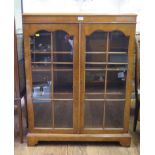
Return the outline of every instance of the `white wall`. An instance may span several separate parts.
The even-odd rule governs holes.
[[[40,12],[44,13],[53,12],[93,12],[108,13],[112,13],[131,12],[135,12],[135,13],[139,12],[140,8],[140,0],[23,0],[24,8],[24,12],[36,12],[34,13]]]
[[[81,12],[92,12],[107,13],[111,13],[130,12],[135,12],[139,11],[140,0],[23,0],[24,8],[24,12],[36,12],[34,13],[40,12],[44,13],[53,12],[76,12],[74,13]]]
[[[22,33],[22,20],[21,7],[21,0],[14,0],[14,15],[15,19],[16,33],[19,33],[17,34]]]
[[[23,2],[24,8],[23,6],[24,13],[80,13],[103,13],[110,14],[117,13],[115,14],[122,13],[137,13],[139,16],[140,11],[140,0],[23,0]],[[137,27],[137,31],[139,31],[139,17],[138,17],[137,21],[138,23]]]

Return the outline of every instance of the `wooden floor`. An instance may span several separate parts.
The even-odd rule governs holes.
[[[26,141],[26,137],[23,144],[21,144],[18,139],[19,138],[15,138],[15,145],[14,154],[17,155],[139,155],[140,153],[140,141],[139,122],[138,125],[136,133],[132,132],[133,122],[133,118],[131,118],[130,125],[131,127],[130,132],[132,136],[132,140],[131,145],[130,147],[123,147],[116,143],[79,143],[70,143],[72,142],[66,143],[61,143],[57,142],[57,143],[52,142],[40,143],[37,146],[33,147],[27,147]]]

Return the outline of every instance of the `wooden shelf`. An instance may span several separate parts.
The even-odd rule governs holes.
[[[89,71],[107,71],[105,70],[110,71],[123,71],[128,69],[126,68],[104,68],[106,69],[96,68],[93,69],[89,68],[88,70],[88,68],[84,70]]]
[[[86,101],[125,101],[125,99],[83,99]]]
[[[73,62],[30,62],[33,64],[73,64]]]
[[[54,98],[56,99],[46,98],[32,98],[32,100],[37,101],[73,101],[73,98],[69,99],[70,98],[66,99],[68,98],[60,98],[58,99]]]
[[[127,52],[114,52],[114,51],[113,52],[106,52],[105,50],[104,52],[100,52],[100,51],[93,51],[93,52],[89,52],[90,51],[86,52],[86,54],[120,54],[121,55],[121,54],[128,54]],[[62,54],[63,55],[63,54],[71,54],[72,53],[71,51],[61,51],[61,52],[54,51],[54,52],[31,52],[31,54],[50,54],[53,53],[53,54]],[[73,53],[74,53],[74,52]]]
[[[49,69],[32,69],[33,72],[51,72],[51,70]],[[58,72],[61,71],[62,72],[73,71],[73,69],[53,69],[54,72]]]
[[[51,72],[51,69],[32,69],[33,72]]]
[[[88,64],[99,65],[103,65],[101,64],[106,65],[111,65],[109,64],[114,65],[127,65],[129,63],[125,63],[113,62],[88,62],[84,63],[87,65]]]
[[[31,52],[31,54],[51,54],[51,52]]]
[[[89,52],[89,51],[85,53],[87,54],[121,54],[119,55],[124,54],[129,54],[126,52],[105,52],[107,51],[103,52],[99,52],[97,51]]]
[[[117,92],[119,91],[110,93],[106,93],[102,92],[104,93],[98,92],[87,92],[84,94],[89,95],[123,95],[122,92]]]
[[[42,52],[35,51],[37,52],[31,52],[31,54],[63,54],[61,55],[66,54],[71,54],[73,52],[69,51],[63,51],[57,52],[59,51],[55,51],[49,52],[51,51],[45,52],[40,51]]]
[[[108,54],[121,54],[119,55],[124,54],[122,55],[127,54],[128,54],[128,52],[108,52]]]

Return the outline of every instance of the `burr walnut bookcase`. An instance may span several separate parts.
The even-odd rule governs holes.
[[[27,142],[29,146],[37,144],[40,141],[116,141],[125,146],[130,146],[131,137],[128,132],[129,124],[130,106],[133,66],[133,56],[135,32],[136,20],[136,15],[132,14],[124,15],[104,15],[82,14],[23,14],[24,34],[25,62],[26,71],[27,101],[29,130]]]

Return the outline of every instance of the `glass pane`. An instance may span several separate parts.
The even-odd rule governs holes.
[[[46,69],[50,70],[51,66],[51,36],[52,33],[44,30],[42,30],[37,32],[32,36],[30,38],[30,45],[31,55],[32,69]]]
[[[51,79],[51,72],[41,71],[43,72],[38,71],[40,72],[36,71],[33,71],[32,74],[32,85],[33,91],[32,89],[33,93],[33,98],[51,98],[51,88],[52,84]]]
[[[73,126],[73,101],[71,100],[65,100],[68,99],[72,99],[73,97],[73,52],[74,54],[73,47],[73,37],[63,31],[56,31],[53,36],[55,40],[53,41],[54,43],[54,48],[53,59],[54,63],[53,68],[53,77],[54,83],[53,87],[54,99],[55,99],[57,100],[54,101],[55,105],[54,116],[54,122],[55,128],[72,128]],[[63,101],[59,101],[57,99],[61,99],[65,99]]]
[[[48,62],[51,62],[51,54],[49,53],[39,53],[35,54],[37,53],[32,53],[31,56],[31,61],[34,62],[44,62],[42,63],[46,62],[44,63]]]
[[[53,57],[54,55],[53,60],[55,62],[72,62],[73,60],[73,56],[74,50],[73,52],[74,47],[73,49],[74,44],[73,40],[73,36],[71,36],[67,33],[63,31],[57,31],[53,33],[53,45],[54,43],[53,47],[54,53]]]
[[[100,52],[106,51],[106,45],[107,33],[102,31],[97,31],[91,34],[91,35],[86,37],[86,51],[89,52],[95,52],[95,51],[97,52],[102,51]]]
[[[96,97],[103,98],[104,96],[105,78],[105,71],[106,65],[105,67],[106,60],[106,56],[105,52],[107,47],[107,33],[102,31],[97,31],[86,37],[86,55],[85,78],[85,88],[86,96],[85,96],[87,99],[92,98],[98,98]]]
[[[61,52],[67,52],[71,54],[72,54],[73,50],[73,36],[71,36],[67,33],[64,31],[58,30],[60,31],[55,31],[53,34],[53,39],[54,37],[53,41],[54,47],[53,45],[54,51]]]
[[[53,67],[54,65],[54,70],[64,71],[67,70],[72,70],[73,68],[73,64],[65,64],[59,63],[61,64],[54,64]]]
[[[127,69],[128,65],[126,64],[108,64],[108,66],[107,70],[116,71],[120,71],[127,72]]]
[[[97,70],[101,71],[105,70],[106,66],[102,64],[96,64],[98,63],[94,64],[96,63],[91,64],[93,63],[86,63],[85,68],[87,71],[91,70],[95,70],[93,71]]]
[[[85,117],[84,120],[84,124],[85,128],[103,128],[103,119],[104,105],[104,101],[94,101],[100,99],[104,99],[105,85],[105,73],[106,65],[105,67],[106,61],[106,55],[105,51],[107,50],[107,33],[101,31],[97,31],[86,37],[86,53],[85,80],[85,109],[84,113]]]
[[[54,66],[54,98],[71,98],[72,100],[73,96],[73,70],[67,66],[65,69],[65,67],[61,68],[63,67],[58,67]]]
[[[129,38],[125,36],[122,32],[118,31],[112,31],[114,32],[110,32],[110,51],[113,52],[127,52],[128,50],[128,48]]]
[[[107,101],[105,104],[105,128],[123,128],[124,112],[124,101]]]
[[[95,53],[97,54],[93,53],[89,52],[91,53],[87,53],[86,56],[86,62],[106,62],[106,54],[99,54]]]
[[[32,70],[35,71],[51,71],[51,65],[49,61],[49,64],[43,63],[39,64],[39,63],[32,64]]]
[[[108,96],[106,97],[112,97],[111,95],[114,94],[116,98],[121,98],[125,98],[125,94],[126,82],[126,72],[122,71],[108,71],[107,74],[107,91],[105,92],[110,93],[112,94]],[[116,96],[117,93],[117,97]]]
[[[52,105],[51,101],[46,101],[36,100],[34,101],[33,102],[34,118],[34,126],[37,127],[41,127],[46,128],[44,127],[51,128],[52,126]]]
[[[92,97],[96,98],[97,96],[94,95],[93,94],[93,93],[97,94],[95,93],[100,93],[100,98],[104,98],[104,97],[103,93],[104,95],[105,79],[105,71],[86,71],[85,79],[86,77],[85,84],[85,88],[86,98],[94,98]],[[99,96],[98,94],[98,98]]]
[[[39,53],[44,52],[46,53],[47,52],[51,52],[51,32],[45,31],[46,30],[43,30],[36,32],[35,35],[30,37],[30,46],[31,46],[30,48],[32,53],[35,52],[33,53],[41,52]]]
[[[112,63],[110,62],[115,63],[127,63],[128,61],[128,55],[126,54],[109,54],[109,62]]]
[[[60,71],[56,71],[58,72],[54,72],[54,98],[73,98],[73,72],[71,71],[64,71],[66,72],[62,71],[64,72]]]
[[[72,101],[68,101],[69,100],[65,101],[55,101],[54,108],[55,106],[54,115],[54,122],[55,128],[72,128],[73,126],[73,106]]]
[[[54,56],[53,61],[56,62],[72,62],[73,60],[73,54],[72,56],[73,52],[72,54],[69,50],[69,52],[65,52],[59,53],[61,52],[57,53],[59,52],[55,53],[54,52],[53,58]]]
[[[84,121],[85,120],[84,124],[85,128],[102,128],[103,126],[103,117],[104,107],[104,103],[102,100],[101,102],[95,101],[86,101],[85,104],[85,117]]]
[[[49,32],[42,30],[35,33],[35,35],[30,37],[30,42],[32,71],[32,75],[33,99],[35,114],[35,125],[38,127],[48,127],[49,123],[52,128],[52,118],[54,121],[54,128],[73,128],[73,100],[72,102],[73,94],[73,40],[73,36],[71,36],[65,32],[60,30],[60,31]],[[53,98],[52,102],[54,109],[52,107],[50,98]],[[51,115],[49,121],[49,114],[54,116],[53,119]],[[63,102],[58,100],[64,99]],[[44,123],[44,118],[47,119]],[[65,100],[69,98],[71,100]],[[52,109],[54,112],[52,115]],[[37,118],[37,115],[41,115]],[[47,111],[47,116],[45,115]],[[42,117],[43,119],[39,118]],[[45,101],[46,98],[46,103]]]

